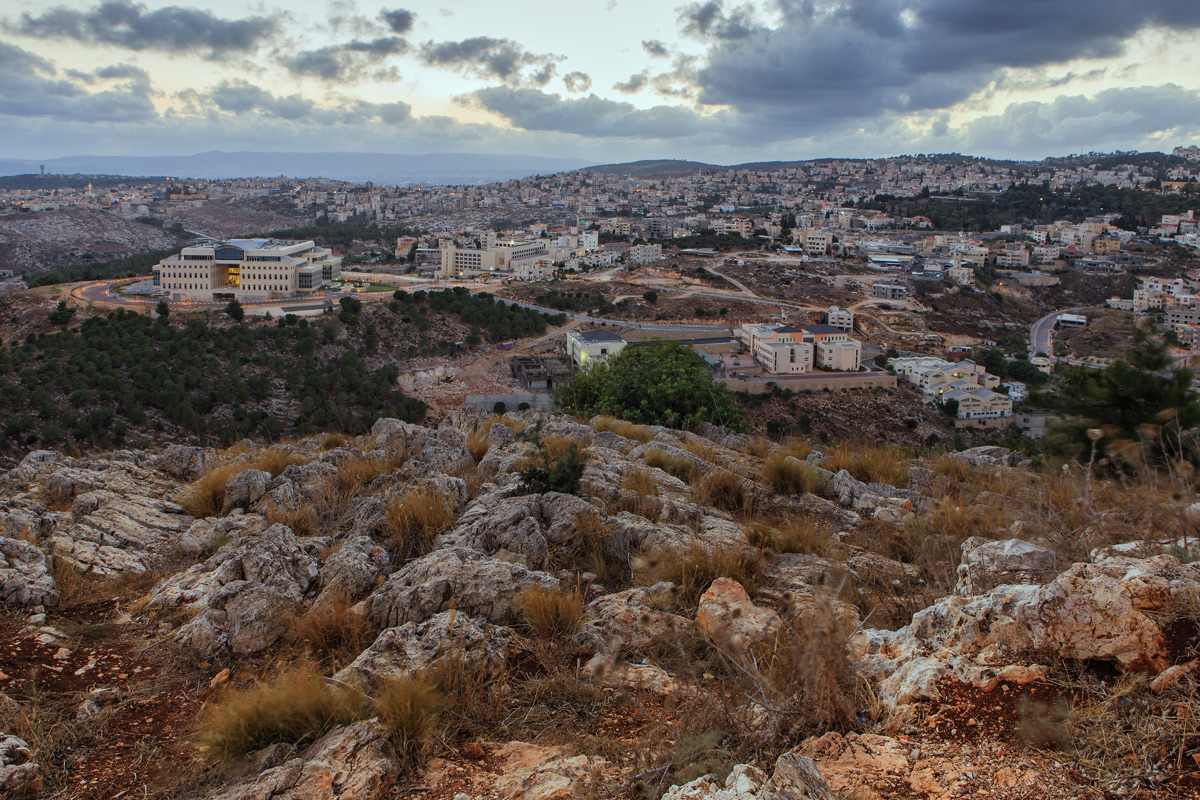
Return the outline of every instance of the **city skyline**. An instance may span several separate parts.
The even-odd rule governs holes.
[[[1192,53],[1200,40],[1200,6],[1180,0],[1153,0],[1133,5],[1106,0],[996,3],[979,0],[706,2],[637,6],[625,0],[584,0],[568,16],[543,1],[378,4],[373,2],[236,3],[224,0],[182,6],[82,0],[48,6],[23,0],[0,2],[0,112],[6,131],[5,158],[49,158],[76,155],[177,155],[218,150],[524,153],[605,162],[682,157],[721,163],[831,156],[856,157],[954,151],[992,157],[1033,158],[1087,151],[1170,148],[1200,139],[1200,67]]]

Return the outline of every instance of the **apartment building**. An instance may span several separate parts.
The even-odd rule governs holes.
[[[437,277],[444,279],[467,279],[484,276],[511,277],[520,280],[545,280],[553,277],[553,259],[548,250],[548,240],[543,239],[499,241],[489,236],[484,249],[458,247],[451,239],[443,239],[440,246],[440,260]]]
[[[871,289],[871,297],[876,298],[890,300],[897,300],[904,299],[908,296],[908,291],[906,287],[899,285],[880,283],[873,283]]]
[[[201,302],[230,299],[259,300],[307,294],[317,291],[326,283],[340,277],[342,259],[328,249],[316,246],[312,240],[259,239],[201,240],[162,260],[152,268],[152,284],[171,299]]]
[[[1026,268],[1030,266],[1030,252],[1022,245],[1013,246],[1011,244],[1006,246],[1004,250],[997,254],[996,265],[1002,268]]]
[[[618,354],[623,351],[627,344],[622,337],[611,331],[600,329],[580,332],[573,331],[566,334],[566,351],[568,356],[576,366],[580,367]]]
[[[661,244],[643,244],[631,246],[627,252],[627,259],[629,263],[637,265],[657,262],[663,260]]]
[[[970,360],[954,362],[932,356],[913,356],[892,359],[888,362],[899,379],[912,384],[927,397],[936,398],[943,392],[951,388],[960,388],[964,385],[972,385],[994,390],[999,384],[1001,379],[989,373],[980,365]],[[956,381],[966,381],[956,387],[950,386]]]
[[[1012,399],[1007,395],[976,386],[960,388],[945,392],[941,398],[941,402],[955,401],[958,405],[956,416],[961,420],[992,420],[1012,417]]]
[[[1174,307],[1165,310],[1165,320],[1168,325],[1173,326],[1187,326],[1200,325],[1200,308],[1194,308]]]
[[[842,309],[837,306],[830,306],[826,313],[826,323],[830,326],[849,333],[853,332],[854,324],[854,314],[850,311],[846,309]]]
[[[816,325],[801,327],[752,325],[748,324],[741,327],[738,337],[766,371],[776,374],[803,374],[818,369],[837,371],[858,371],[861,366],[861,343],[849,337],[845,331],[829,325]]]

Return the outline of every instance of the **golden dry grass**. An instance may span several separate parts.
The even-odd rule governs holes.
[[[758,590],[763,565],[761,554],[749,548],[719,545],[710,547],[699,539],[694,539],[682,553],[669,549],[663,549],[641,560],[644,564],[641,576],[647,586],[657,581],[668,581],[676,585],[675,599],[689,612],[694,612],[702,595],[717,578],[723,577],[736,580],[751,596]]]
[[[683,449],[693,455],[710,464],[717,464],[720,460],[720,456],[715,447],[703,440],[699,439],[688,439],[683,444]]]
[[[388,681],[377,694],[374,705],[380,721],[390,734],[404,772],[414,771],[422,762],[431,749],[438,731],[444,700],[433,683],[423,674],[399,676]]]
[[[636,514],[652,521],[657,520],[661,513],[663,505],[658,496],[658,486],[648,471],[634,468],[626,472],[619,483],[618,488],[633,495],[631,500],[628,495],[621,496],[612,503],[611,514],[626,511]]]
[[[789,455],[784,451],[777,451],[769,456],[764,462],[762,473],[763,482],[777,494],[786,495],[809,493],[819,493],[823,488],[823,482],[816,468]]]
[[[692,501],[700,505],[708,505],[742,518],[753,515],[754,510],[754,497],[745,479],[723,468],[714,468],[693,485],[691,495]]]
[[[318,515],[312,504],[302,503],[290,510],[282,509],[273,503],[269,503],[267,508],[266,517],[269,524],[283,524],[292,530],[295,535],[303,537],[317,535],[322,531]]]
[[[423,487],[411,491],[389,502],[384,508],[385,521],[382,531],[394,561],[401,562],[424,555],[432,550],[435,537],[449,528],[454,522],[454,512],[445,499],[432,487]]]
[[[370,630],[362,614],[356,610],[349,598],[342,594],[333,598],[330,602],[310,610],[305,614],[294,619],[290,627],[290,636],[293,640],[304,645],[314,657],[322,661],[328,661],[340,666],[355,658],[366,646]]]
[[[278,448],[271,447],[264,450],[251,460],[245,468],[250,469],[256,469],[268,472],[273,478],[281,475],[288,466],[305,463],[303,458],[298,455],[286,452]]]
[[[568,590],[532,586],[522,591],[517,600],[523,624],[528,631],[538,638],[549,640],[556,640],[568,637],[578,632],[582,620],[583,598],[578,589]]]
[[[759,459],[763,459],[769,454],[772,444],[769,440],[763,437],[754,437],[749,440],[742,449],[744,453]]]
[[[785,453],[803,462],[811,453],[813,448],[810,443],[801,440],[793,439],[789,439],[784,442],[782,446]]]
[[[779,520],[757,521],[746,526],[747,538],[752,547],[764,552],[810,554],[822,556],[830,555],[833,551],[832,542],[832,532],[825,526],[811,519],[789,519]]]
[[[656,449],[648,451],[644,458],[644,462],[648,467],[657,468],[685,482],[690,482],[700,472],[700,468],[691,459]]]
[[[234,691],[209,708],[201,723],[200,751],[209,760],[225,762],[278,742],[298,744],[313,741],[336,726],[363,718],[366,713],[366,700],[361,694],[331,686],[306,663],[282,669],[272,679],[248,689]]]
[[[906,487],[908,483],[908,457],[901,448],[893,446],[861,446],[853,449],[848,445],[842,444],[827,453],[825,469],[835,473],[844,469],[859,481],[888,484],[900,488]]]
[[[600,416],[592,424],[592,428],[599,432],[611,432],[623,437],[644,444],[650,442],[653,438],[653,434],[647,427],[608,416]]]
[[[183,494],[179,501],[184,513],[197,518],[216,516],[222,513],[225,499],[225,487],[228,479],[244,469],[242,465],[224,465],[211,470],[191,484]]]
[[[337,432],[331,432],[322,437],[321,444],[322,451],[327,451],[343,447],[350,441],[350,437],[343,433]]]
[[[466,444],[466,448],[477,464],[485,457],[491,446],[491,444],[487,439],[485,434],[479,433],[472,433],[467,437]]]

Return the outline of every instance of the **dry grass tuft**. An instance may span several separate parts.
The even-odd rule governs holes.
[[[712,445],[705,441],[700,439],[689,439],[683,443],[683,449],[710,464],[718,464],[721,458],[718,452]]]
[[[657,468],[685,482],[690,482],[700,471],[699,467],[692,460],[682,456],[670,454],[660,450],[651,450],[645,454],[644,462],[648,467]]]
[[[658,487],[652,476],[645,470],[631,469],[624,474],[618,486],[619,489],[632,494],[634,499],[630,501],[626,495],[612,504],[611,513],[618,513],[622,511],[628,511],[652,521],[657,520],[662,510],[662,502],[658,497]]]
[[[285,471],[288,466],[305,463],[303,458],[297,455],[286,452],[278,448],[272,447],[262,451],[246,465],[244,469],[256,469],[268,472],[273,478],[277,477]]]
[[[432,486],[413,490],[387,504],[384,508],[385,523],[382,530],[394,560],[399,562],[423,556],[432,550],[435,537],[450,527],[454,520],[454,511],[440,494]]]
[[[762,552],[809,554],[821,556],[830,555],[833,549],[830,530],[810,519],[793,519],[773,522],[755,522],[745,527],[749,544]]]
[[[844,469],[859,481],[870,483],[882,483],[902,488],[908,485],[908,457],[901,448],[893,446],[862,446],[852,449],[849,445],[841,444],[827,454],[825,468],[835,473]]]
[[[647,427],[614,418],[610,416],[600,416],[592,424],[592,428],[599,432],[611,432],[623,437],[644,444],[650,442],[653,438],[653,434]]]
[[[810,443],[795,439],[788,439],[783,444],[783,451],[787,454],[801,461],[803,461],[812,453],[813,449]]]
[[[431,748],[436,737],[444,700],[432,682],[423,674],[401,676],[388,681],[377,694],[374,705],[380,721],[389,732],[401,761],[403,771],[412,772],[421,764]]]
[[[742,449],[744,453],[753,457],[761,459],[765,458],[771,451],[772,443],[767,439],[763,437],[754,437],[749,440]]]
[[[645,561],[647,566],[645,576],[647,586],[657,581],[670,581],[677,586],[676,599],[689,611],[694,612],[702,595],[717,578],[724,577],[738,581],[751,596],[758,590],[763,564],[761,554],[751,549],[718,545],[711,548],[698,539],[694,539],[683,553],[667,549],[659,551]]]
[[[296,536],[304,537],[319,535],[321,527],[317,513],[311,504],[305,503],[298,505],[294,510],[283,510],[273,503],[269,503],[267,508],[266,517],[269,524],[282,524],[291,529]]]
[[[485,457],[491,446],[484,433],[472,433],[467,438],[466,443],[466,447],[468,451],[477,464]]]
[[[529,587],[522,592],[518,598],[518,605],[524,625],[535,637],[550,640],[563,639],[578,632],[582,618],[583,598],[578,588],[570,591],[537,587]]]
[[[350,441],[350,437],[343,433],[339,432],[327,433],[322,439],[321,444],[322,451],[327,451],[343,447]]]
[[[778,494],[783,495],[810,493],[819,493],[823,488],[823,482],[816,468],[789,455],[784,451],[777,451],[765,460],[761,474],[765,484]]]
[[[212,469],[189,486],[179,501],[185,514],[199,518],[216,516],[222,513],[225,499],[225,487],[228,479],[246,468],[240,465],[226,465]]]
[[[292,622],[290,633],[293,640],[306,646],[314,657],[340,665],[347,663],[359,654],[366,645],[370,631],[362,614],[355,610],[350,600],[343,594],[335,597],[327,604],[314,608],[304,615],[296,617]]]
[[[332,686],[308,666],[303,664],[281,670],[273,679],[249,689],[233,692],[209,710],[201,724],[200,750],[210,760],[225,762],[278,742],[298,744],[313,741],[336,726],[364,718],[366,711],[366,700],[361,694]]]
[[[715,468],[694,484],[691,494],[692,501],[700,505],[709,505],[732,514],[744,517],[752,516],[754,509],[754,499],[746,480],[732,472],[721,468]]]

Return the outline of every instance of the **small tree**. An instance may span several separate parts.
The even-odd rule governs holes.
[[[164,320],[169,316],[170,308],[166,300],[160,300],[155,308],[155,313],[157,317]]]
[[[75,313],[75,309],[67,307],[65,301],[59,301],[53,311],[49,312],[48,317],[49,321],[53,324],[60,325],[65,325],[71,320]]]
[[[648,303],[652,305],[657,303],[658,295],[656,291],[649,290],[643,293],[643,299]]]
[[[229,317],[235,321],[240,322],[244,319],[245,313],[243,307],[235,297],[228,304],[225,308],[225,312]]]

